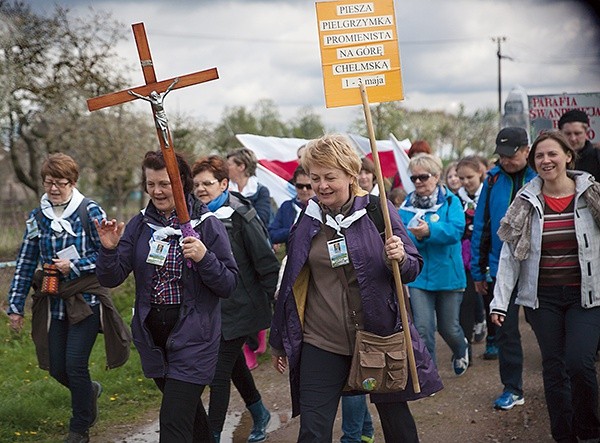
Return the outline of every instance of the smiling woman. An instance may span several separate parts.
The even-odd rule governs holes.
[[[393,283],[391,260],[398,260],[403,282],[413,281],[421,268],[422,260],[392,205],[388,203],[393,234],[383,240],[375,224],[367,214],[368,204],[380,204],[378,198],[361,189],[358,185],[361,162],[349,140],[339,135],[326,135],[307,144],[301,159],[302,167],[309,175],[316,198],[309,200],[305,210],[292,229],[289,239],[288,256],[271,327],[272,364],[277,371],[284,372],[289,362],[293,415],[301,415],[298,442],[331,441],[333,424],[342,392],[348,378],[357,330],[363,330],[389,336],[398,331],[400,323]],[[406,391],[372,396],[380,417],[386,441],[418,442],[417,429],[407,401],[427,396],[441,388],[437,372],[414,328],[411,332],[421,387],[420,395],[414,393],[409,382]],[[360,398],[351,409],[349,416],[368,427],[364,409],[355,409],[366,403]],[[343,420],[342,428],[350,425]]]
[[[512,203],[502,221],[498,234],[503,241],[493,300],[490,305],[492,321],[499,327],[504,323],[513,290],[517,288],[516,303],[525,307],[526,316],[536,336],[542,355],[544,387],[553,438],[557,441],[597,441],[600,436],[600,418],[598,414],[598,384],[594,362],[600,339],[600,280],[592,270],[600,259],[600,186],[588,172],[572,171],[575,154],[569,142],[560,132],[552,131],[540,135],[532,145],[529,161],[539,175],[525,186]]]

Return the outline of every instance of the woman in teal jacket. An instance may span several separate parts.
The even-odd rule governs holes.
[[[465,220],[461,204],[458,198],[439,182],[443,166],[438,158],[428,153],[414,157],[409,163],[410,179],[415,185],[415,191],[409,194],[399,210],[400,215],[409,232],[410,237],[424,260],[423,267],[418,277],[409,284],[410,296],[415,325],[435,362],[435,342],[436,322],[438,331],[453,352],[452,364],[456,375],[462,375],[467,370],[469,362],[468,345],[459,322],[459,315],[466,279],[461,253],[461,240],[465,227]]]

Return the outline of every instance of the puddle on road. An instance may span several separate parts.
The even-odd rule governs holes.
[[[252,427],[252,418],[248,411],[236,412],[228,413],[226,419],[221,437],[221,443],[246,442]],[[159,425],[157,421],[140,429],[137,433],[115,441],[121,442],[134,443],[154,443],[158,441],[159,433]],[[291,417],[291,412],[271,411],[271,420],[267,429],[268,433],[276,430],[289,421]]]

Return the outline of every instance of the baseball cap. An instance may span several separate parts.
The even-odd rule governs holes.
[[[558,126],[560,130],[565,123],[578,122],[584,123],[589,125],[589,117],[585,112],[578,109],[573,109],[564,113],[558,121]]]
[[[523,128],[517,127],[506,127],[499,132],[496,139],[496,148],[495,153],[501,155],[510,157],[514,156],[520,147],[528,145],[529,141],[527,133]]]

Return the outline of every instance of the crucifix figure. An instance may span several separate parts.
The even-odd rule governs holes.
[[[183,236],[198,236],[192,227],[177,163],[173,148],[173,144],[164,105],[164,98],[172,90],[181,88],[217,79],[218,77],[217,69],[213,68],[161,81],[157,81],[143,22],[132,25],[134,35],[145,82],[145,85],[93,98],[87,100],[88,109],[92,111],[128,102],[139,98],[148,101],[151,105],[160,146],[165,160],[167,172],[171,182],[177,215],[179,220]]]
[[[165,112],[163,103],[166,96],[172,89],[173,87],[179,80],[177,77],[164,93],[160,94],[153,90],[147,97],[137,93],[131,89],[128,93],[136,97],[150,102],[154,113],[155,123],[156,128],[161,134],[163,138],[163,141],[166,147],[170,147],[169,141],[170,137],[166,112]]]

